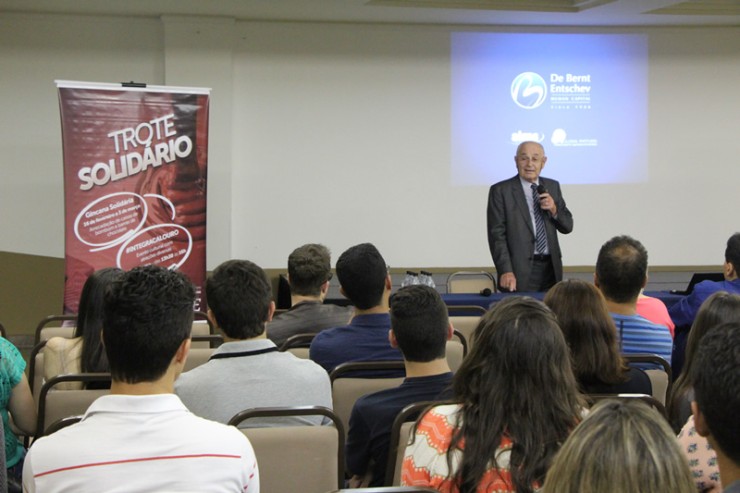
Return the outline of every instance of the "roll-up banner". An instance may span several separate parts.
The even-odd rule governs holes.
[[[125,270],[142,265],[154,264],[182,271],[195,285],[197,293],[194,310],[205,308],[206,206],[208,147],[209,89],[157,86],[56,81],[59,94],[62,130],[65,200],[65,278],[64,313],[76,313],[83,284],[93,271],[106,267],[118,267]]]

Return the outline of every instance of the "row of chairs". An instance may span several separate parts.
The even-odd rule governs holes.
[[[345,477],[344,458],[345,431],[343,423],[332,409],[317,407],[267,408],[245,410],[234,416],[227,424],[236,426],[251,418],[270,416],[320,415],[330,419],[331,426],[304,426],[257,428],[243,428],[239,430],[249,438],[254,449],[260,468],[261,490],[266,491],[299,491],[307,493],[342,491]],[[419,402],[408,406],[399,413],[393,424],[384,485],[391,487],[399,485],[405,446],[411,435],[415,421],[424,409],[436,403],[430,402]],[[630,394],[588,396],[590,404],[605,397],[625,400],[638,399],[661,410],[663,406],[651,396]],[[79,421],[80,417],[75,415],[56,422],[49,433]],[[423,489],[386,489],[361,489],[352,491],[380,492],[427,491]]]

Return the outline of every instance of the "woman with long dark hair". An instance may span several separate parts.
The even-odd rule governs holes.
[[[528,493],[537,490],[542,484],[551,461],[560,446],[580,420],[584,407],[571,367],[567,346],[553,314],[543,303],[527,297],[512,297],[500,302],[484,315],[473,334],[473,348],[454,377],[453,388],[456,403],[437,406],[425,413],[417,425],[413,442],[407,447],[403,465],[402,484],[434,487],[442,492],[457,493],[511,492]]]
[[[103,298],[106,287],[118,277],[123,271],[117,268],[102,268],[89,276],[83,287],[80,298],[77,323],[73,338],[54,337],[48,340],[44,349],[44,378],[47,380],[59,374],[87,372],[110,372],[106,355],[101,341]],[[60,384],[54,388],[61,389],[81,389],[81,384],[74,382]]]
[[[571,352],[574,372],[582,391],[587,394],[608,394],[631,393],[652,394],[652,386],[649,378],[645,372],[639,369],[628,367],[620,354],[615,325],[610,315],[603,294],[592,284],[581,280],[572,279],[559,282],[549,290],[543,302],[554,312]]]

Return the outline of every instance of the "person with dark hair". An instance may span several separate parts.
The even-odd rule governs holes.
[[[581,419],[584,406],[571,366],[568,348],[554,315],[544,304],[529,297],[512,297],[499,302],[483,316],[473,335],[475,343],[453,379],[454,403],[434,407],[423,416],[417,424],[413,440],[406,449],[401,480],[403,485],[428,486],[447,493],[478,493],[507,492],[530,493],[540,488],[552,460],[562,443]]]
[[[175,391],[189,410],[198,416],[225,423],[242,410],[261,407],[315,406],[332,407],[331,389],[328,376],[323,369],[310,360],[298,358],[289,352],[279,352],[275,344],[266,338],[265,327],[275,310],[270,283],[262,268],[247,260],[229,260],[218,266],[206,282],[206,293],[209,305],[209,317],[223,334],[225,342],[216,349],[208,362],[182,374],[175,384]],[[254,427],[305,424],[321,424],[324,418],[315,416],[257,418],[243,421],[240,427]]]
[[[193,416],[173,392],[174,382],[182,370],[189,351],[195,289],[182,273],[155,266],[136,267],[122,275],[111,284],[104,297],[103,340],[111,370],[112,382],[110,394],[97,399],[86,412],[81,422],[34,441],[26,457],[23,475],[24,491],[32,492],[57,491],[217,491],[228,492],[259,491],[259,475],[255,456],[249,441],[238,429]]]
[[[737,413],[740,408],[740,323],[733,322],[720,325],[710,330],[700,341],[695,364],[690,375],[694,390],[694,399],[691,405],[697,432],[706,438],[716,453],[724,493],[740,493],[740,422]]]
[[[307,244],[295,249],[288,258],[288,278],[291,296],[291,308],[286,312],[276,316],[267,325],[267,337],[280,347],[291,336],[301,334],[316,334],[324,329],[346,324],[352,316],[352,308],[324,303],[332,276],[330,261],[330,252],[326,246],[318,244]]]
[[[563,444],[548,473],[542,492],[550,493],[696,493],[688,467],[664,418],[653,408],[640,401],[605,400],[596,404]]]
[[[390,328],[389,299],[392,285],[386,262],[375,246],[369,243],[363,243],[349,248],[338,259],[336,269],[340,285],[340,292],[350,300],[355,308],[354,316],[348,325],[325,330],[319,333],[311,343],[310,358],[329,372],[342,362],[355,361],[402,360],[402,355],[398,349],[391,347],[387,335]]]
[[[684,369],[673,385],[670,401],[667,407],[671,424],[676,432],[680,429],[692,413],[690,405],[692,389],[690,376],[696,363],[696,355],[700,342],[709,330],[724,323],[740,320],[740,295],[720,291],[713,294],[703,303],[691,327],[686,348]]]
[[[53,337],[49,339],[43,349],[44,359],[44,379],[48,380],[60,374],[87,372],[109,372],[110,370],[105,352],[101,340],[103,313],[103,300],[105,289],[124,272],[120,268],[108,267],[99,270],[90,275],[84,285],[80,296],[77,322],[73,338]],[[54,386],[59,390],[82,389],[82,382],[64,382]]]
[[[728,240],[726,245],[723,269],[724,281],[703,281],[695,285],[692,292],[670,307],[669,314],[676,326],[676,348],[674,352],[677,361],[674,370],[674,374],[676,378],[682,369],[685,347],[688,336],[689,330],[696,317],[701,306],[708,297],[719,291],[723,291],[733,294],[740,294],[740,233],[735,233]]]
[[[391,328],[388,335],[391,346],[400,348],[403,355],[406,372],[406,377],[401,386],[366,395],[356,401],[351,414],[346,446],[346,467],[353,475],[352,484],[359,484],[368,470],[369,464],[373,464],[369,487],[382,486],[385,477],[391,429],[395,417],[407,405],[418,402],[435,400],[451,386],[452,375],[446,359],[446,343],[452,336],[452,327],[449,321],[447,308],[437,291],[429,286],[415,285],[402,288],[390,298]]]
[[[557,181],[539,176],[547,161],[543,145],[533,141],[525,141],[518,146],[514,158],[518,175],[495,184],[489,190],[487,209],[487,230],[489,249],[499,277],[499,287],[505,291],[544,291],[562,279],[562,257],[557,233],[568,234],[573,231],[573,218],[562,196],[560,185]]]
[[[643,370],[629,367],[620,354],[614,322],[609,314],[605,299],[599,290],[592,284],[581,280],[569,279],[558,283],[545,294],[544,302],[555,314],[571,352],[574,372],[583,392],[587,394],[610,394],[629,393],[652,394],[652,386],[649,378]]]
[[[671,363],[673,340],[669,330],[666,326],[653,323],[638,314],[636,308],[638,296],[647,283],[648,257],[646,249],[640,242],[629,236],[624,235],[611,238],[601,248],[598,255],[594,277],[594,283],[602,292],[606,300],[608,309],[616,325],[621,353],[643,353],[656,354]]]

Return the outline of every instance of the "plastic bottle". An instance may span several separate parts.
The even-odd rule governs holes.
[[[401,284],[401,287],[403,287],[411,285],[419,284],[419,281],[418,274],[415,272],[408,270],[406,273],[405,277]]]
[[[428,286],[434,288],[436,288],[432,275],[432,273],[427,271],[421,270],[419,278],[420,284]]]

